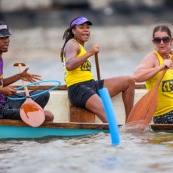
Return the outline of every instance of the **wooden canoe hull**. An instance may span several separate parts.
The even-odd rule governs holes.
[[[173,124],[151,124],[150,127],[154,132],[161,132],[161,131],[165,132],[169,132],[173,133]]]
[[[109,126],[105,123],[101,123],[97,118],[95,123],[81,123],[69,122],[69,113],[68,106],[69,108],[67,97],[67,86],[59,86],[55,91],[51,91],[51,96],[48,104],[46,108],[50,110],[54,113],[55,117],[54,122],[50,123],[44,123],[39,127],[34,128],[27,125],[24,122],[16,120],[10,120],[0,119],[0,139],[31,139],[47,137],[74,137],[87,135],[96,134],[100,132],[109,133]],[[118,124],[124,124],[125,120],[125,116],[124,109],[121,96],[119,95],[112,99],[115,110],[117,116]],[[167,124],[160,125],[152,124],[150,126],[152,130],[157,132],[160,131],[164,131],[173,132],[173,125]],[[145,85],[136,85],[135,94],[135,103],[146,93]],[[47,90],[53,86],[31,86],[27,88],[30,90]],[[18,87],[20,86],[15,86]]]
[[[57,122],[48,123],[44,123],[39,127],[32,127],[19,120],[11,120],[1,119],[0,122],[0,140],[7,139],[37,139],[47,137],[76,137],[88,135],[97,134],[101,132],[105,133],[109,133],[109,125],[106,123],[87,123],[61,122],[57,123]],[[173,133],[173,124],[151,124],[150,127],[154,132],[161,132],[161,131]]]
[[[62,123],[64,122],[58,123],[43,123],[41,126],[37,127],[31,127],[25,124],[24,122],[16,120],[8,120],[2,119],[4,120],[0,120],[0,139],[31,139],[47,137],[74,137],[87,135],[96,134],[100,132],[109,133],[109,131],[108,124],[84,123],[66,123],[68,122]]]
[[[59,87],[52,91],[50,91],[50,98],[48,103],[45,108],[47,110],[51,110],[54,115],[54,122],[70,122],[71,120],[71,116],[69,116],[71,113],[69,109],[70,107],[68,98],[67,87],[64,85],[59,86]],[[125,113],[124,104],[122,99],[122,95],[121,93],[116,96],[112,98],[112,101],[115,113],[116,113],[116,118],[118,122],[118,124],[124,124],[125,122]],[[144,84],[140,84],[135,86],[135,96],[134,101],[135,103],[147,92]],[[28,86],[28,89],[31,90],[46,90],[51,88],[55,86],[53,85],[40,85],[36,86]],[[100,119],[98,119],[95,115],[95,122],[93,123],[101,123]],[[16,88],[21,87],[21,85],[18,86],[14,85],[12,86]]]

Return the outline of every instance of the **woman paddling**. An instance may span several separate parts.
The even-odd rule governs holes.
[[[107,88],[111,98],[112,97],[122,92],[122,96],[125,108],[126,120],[133,106],[134,98],[134,90],[135,84],[133,78],[129,76],[114,77],[112,78],[100,80],[94,80],[93,75],[91,72],[91,66],[90,57],[98,53],[100,49],[98,44],[94,44],[88,51],[85,50],[84,45],[89,39],[91,30],[90,29],[92,22],[85,17],[77,17],[76,19],[72,20],[68,29],[64,32],[63,39],[65,39],[65,42],[62,48],[61,55],[61,59],[64,63],[65,77],[66,84],[68,88],[68,95],[69,99],[73,105],[78,107],[85,108],[89,110],[98,116],[98,117],[102,122],[107,123],[107,120],[102,102],[102,101],[98,94],[98,90],[104,87]]]
[[[160,76],[165,68],[168,68],[159,86],[158,93],[158,103],[155,111],[153,120],[155,124],[173,124],[173,69],[172,71],[173,65],[172,60],[170,59],[172,56],[171,43],[172,45],[173,39],[169,27],[165,25],[159,25],[154,28],[152,38],[153,36],[152,41],[156,49],[147,55],[146,55],[137,68],[134,73],[134,77],[136,78],[136,82],[141,82],[145,81],[147,90],[149,91],[154,87]]]

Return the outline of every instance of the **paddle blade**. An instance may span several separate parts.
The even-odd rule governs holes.
[[[23,121],[27,124],[33,127],[37,127],[41,125],[45,120],[45,117],[43,109],[36,103],[30,98],[27,98],[26,100],[20,108],[20,116]]]
[[[135,105],[131,111],[129,115],[127,120],[126,125],[136,129],[143,130],[146,128],[151,121],[155,111],[157,105],[158,99],[158,90],[154,87],[151,91],[144,95]],[[141,127],[140,125],[141,123]],[[138,129],[137,127],[138,125]]]

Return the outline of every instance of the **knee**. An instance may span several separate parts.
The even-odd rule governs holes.
[[[54,120],[54,116],[52,112],[48,110],[44,110],[45,116],[45,121],[48,122],[52,122]]]
[[[130,86],[134,87],[135,85],[135,78],[134,78],[130,76],[128,76],[128,82]]]

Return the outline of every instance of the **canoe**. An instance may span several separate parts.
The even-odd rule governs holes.
[[[47,137],[77,137],[87,135],[97,134],[100,132],[109,133],[109,131],[108,124],[104,123],[85,123],[65,122],[59,122],[43,123],[41,126],[37,127],[32,127],[19,120],[13,120],[1,119],[0,122],[0,139],[31,139]]]
[[[75,137],[87,135],[97,134],[100,132],[109,133],[109,127],[107,123],[102,123],[97,117],[94,123],[70,122],[69,119],[69,103],[67,97],[67,89],[65,85],[64,86],[60,86],[55,90],[50,92],[50,100],[46,108],[50,110],[54,113],[55,117],[54,122],[50,123],[44,123],[39,127],[35,128],[27,125],[23,122],[18,120],[14,120],[0,119],[0,139],[33,139],[47,137]],[[119,125],[120,126],[124,124],[125,115],[122,100],[120,95],[112,99],[113,105],[117,116],[117,120]],[[169,125],[162,125],[150,124],[150,128],[154,131],[158,132],[163,131],[173,132],[173,125],[167,124]],[[141,84],[142,85],[136,85],[135,94],[135,102],[137,102],[146,92],[145,86]],[[51,88],[51,85],[47,86],[29,86],[28,89],[31,90],[46,90]],[[19,87],[18,85],[14,87]]]
[[[55,116],[54,119],[55,122],[70,122],[69,111],[69,102],[68,98],[67,89],[66,85],[61,85],[56,89],[52,91],[50,91],[50,98],[48,103],[44,109],[51,110]],[[118,95],[112,98],[112,101],[115,113],[116,113],[118,124],[124,124],[125,120],[125,113],[124,104],[122,100],[122,96],[123,95],[119,94]],[[136,84],[135,95],[135,97],[134,102],[136,102],[147,92],[144,84]],[[53,87],[53,85],[40,85],[36,86],[28,86],[28,89],[31,90],[45,90],[49,89]],[[95,123],[101,123],[101,122],[96,116],[95,121]],[[18,88],[20,85],[16,86],[13,86]]]
[[[164,132],[173,133],[173,124],[151,124],[150,127],[154,132]]]
[[[96,134],[100,132],[109,133],[109,129],[108,124],[100,122],[96,117],[96,121],[94,123],[80,122],[70,122],[69,117],[69,103],[67,95],[67,88],[65,85],[61,85],[56,89],[50,92],[50,99],[45,109],[51,110],[55,116],[54,121],[55,122],[49,123],[44,123],[39,127],[36,128],[28,126],[28,125],[21,121],[13,120],[1,119],[0,122],[0,139],[31,139],[47,137],[74,137],[87,135]],[[29,91],[30,90],[45,90],[49,89],[53,87],[52,85],[38,85],[36,86],[28,86]],[[12,85],[16,88],[20,87],[20,85],[16,86]]]
[[[88,135],[92,135],[100,133],[100,132],[105,133],[109,133],[109,125],[106,123],[90,123],[60,122],[43,123],[41,126],[37,127],[32,127],[19,120],[13,120],[1,119],[0,122],[0,140],[15,139],[37,139],[51,137],[78,137]],[[162,132],[160,131],[169,132],[173,133],[173,125],[169,124],[159,124],[161,125],[155,124],[151,124],[150,127],[154,132]],[[120,124],[119,127],[121,126]]]

